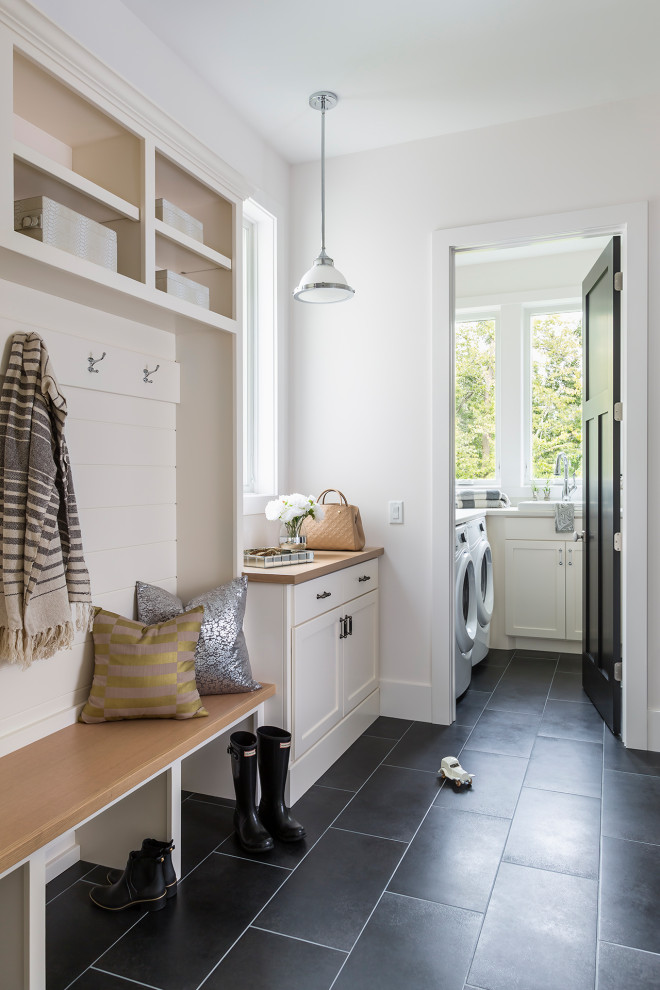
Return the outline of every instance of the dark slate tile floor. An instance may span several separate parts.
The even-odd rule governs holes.
[[[660,978],[660,754],[625,749],[603,725],[580,687],[580,661],[568,655],[494,651],[474,671],[472,687],[458,704],[456,725],[445,727],[387,717],[379,718],[296,805],[295,814],[307,827],[307,839],[261,856],[244,854],[233,836],[231,803],[202,795],[186,794],[183,806],[183,874],[177,897],[158,913],[99,911],[88,898],[92,884],[104,882],[105,867],[81,861],[48,884],[47,924],[48,990],[120,990],[138,986],[161,990],[401,990],[560,990],[659,990]],[[475,777],[473,788],[456,790],[436,777],[442,756],[455,755]]]

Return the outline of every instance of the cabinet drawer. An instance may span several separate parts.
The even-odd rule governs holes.
[[[304,582],[294,587],[294,608],[293,625],[297,625],[326,612],[340,605],[346,600],[344,571],[337,571],[330,574]]]
[[[341,573],[344,575],[344,584],[345,600],[348,601],[358,596],[372,591],[378,588],[378,559],[373,559],[361,564],[351,566]]]

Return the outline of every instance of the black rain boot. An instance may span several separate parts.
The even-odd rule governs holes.
[[[259,816],[273,836],[285,842],[294,842],[303,839],[306,833],[304,827],[292,817],[284,802],[284,792],[290,754],[291,734],[280,728],[272,726],[257,727],[258,747],[258,761],[261,785],[261,798],[259,806]]]
[[[141,855],[159,855],[163,857],[162,866],[167,900],[177,895],[177,878],[174,869],[171,855],[174,845],[172,840],[163,841],[147,838],[142,841]],[[122,874],[120,870],[109,870],[107,876],[108,884],[114,884],[121,878]]]
[[[255,853],[266,852],[274,848],[273,840],[260,821],[256,809],[256,782],[257,774],[256,737],[252,733],[240,731],[230,735],[230,744],[227,750],[231,757],[232,773],[236,799],[236,806],[234,814],[234,826],[239,843],[246,851]]]
[[[131,851],[126,868],[117,881],[109,886],[95,886],[89,893],[94,904],[107,910],[117,911],[136,905],[150,911],[161,910],[166,904],[166,891],[163,873],[163,857],[154,855],[143,855],[142,851]]]

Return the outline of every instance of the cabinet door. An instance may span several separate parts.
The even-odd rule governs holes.
[[[582,542],[571,543],[566,542],[566,640],[582,641],[582,578],[583,546]]]
[[[340,620],[346,610],[342,608],[338,608],[293,628],[292,635],[292,647],[293,739],[294,747],[293,758],[297,759],[319,739],[342,719],[343,713],[342,640],[339,639],[341,628]]]
[[[348,602],[343,608],[347,619],[347,626],[349,633],[344,641],[343,675],[344,679],[344,714],[348,713],[369,695],[378,686],[378,592],[372,592]]]
[[[510,636],[565,639],[565,593],[566,541],[516,540],[506,540],[505,562],[506,566],[505,586],[506,602],[506,633]]]

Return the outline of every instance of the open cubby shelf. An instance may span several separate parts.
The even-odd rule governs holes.
[[[0,240],[8,249],[62,269],[64,292],[70,281],[73,293],[80,277],[97,281],[98,285],[133,294],[161,309],[170,308],[178,317],[235,333],[237,308],[234,262],[241,199],[223,189],[221,175],[215,182],[205,169],[154,139],[146,127],[142,133],[133,117],[124,122],[119,111],[113,112],[96,102],[91,94],[77,91],[66,81],[44,67],[14,46],[13,99],[13,201],[45,197],[117,232],[117,272],[20,233],[0,232]],[[154,272],[165,269],[189,277],[209,289],[209,308],[156,289]],[[201,241],[156,217],[155,201],[162,197],[203,225]]]

